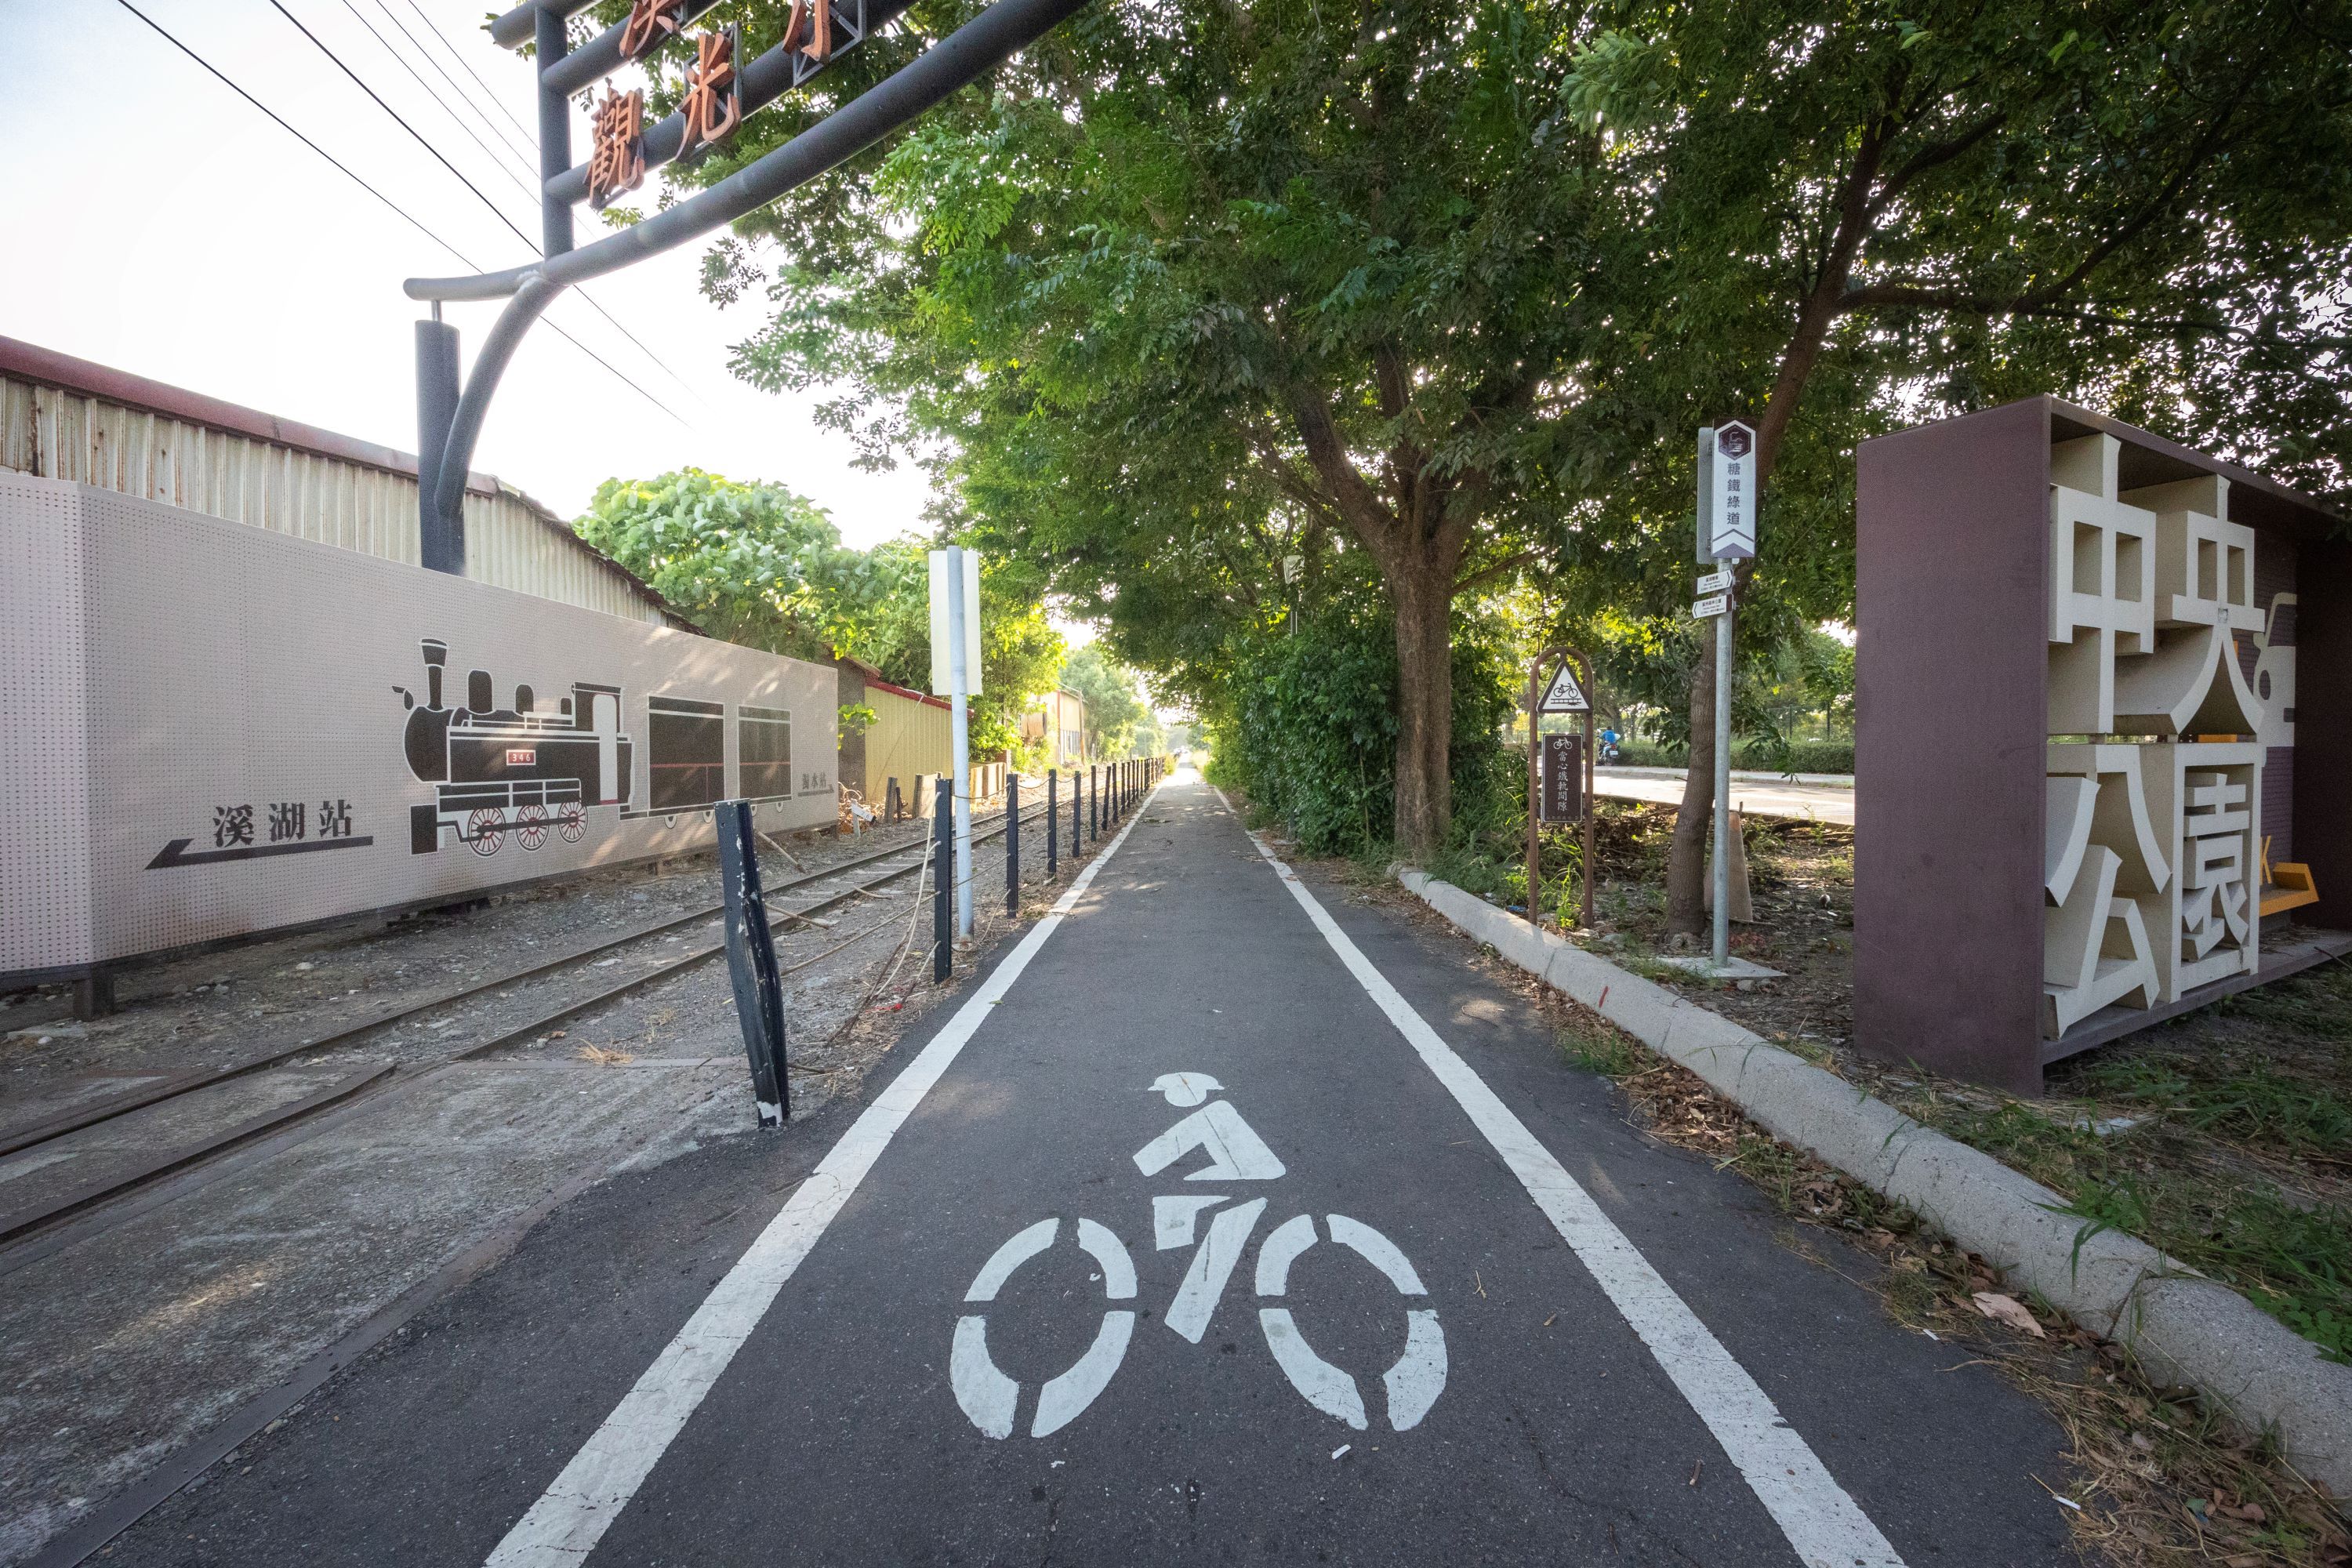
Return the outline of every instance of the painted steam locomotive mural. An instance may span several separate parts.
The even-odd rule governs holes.
[[[833,668],[705,637],[680,626],[607,614],[91,486],[0,471],[0,979],[72,977],[119,960],[373,911],[415,908],[544,878],[692,852],[713,842],[711,801],[749,798],[762,833],[828,828],[834,822],[837,684]]]
[[[590,805],[626,805],[630,795],[632,741],[621,731],[622,688],[578,681],[552,711],[541,711],[530,686],[517,685],[511,707],[498,708],[490,672],[477,668],[467,675],[465,706],[451,709],[443,703],[447,646],[437,638],[422,640],[426,690],[422,705],[407,688],[394,687],[408,711],[403,741],[407,766],[417,780],[436,785],[434,802],[410,807],[410,849],[415,855],[436,852],[445,828],[479,857],[495,855],[509,834],[527,851],[541,849],[551,831],[572,844],[584,838]]]

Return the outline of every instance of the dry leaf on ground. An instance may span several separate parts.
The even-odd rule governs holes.
[[[1976,1307],[1984,1316],[2024,1331],[2038,1339],[2045,1337],[2044,1330],[2028,1309],[2011,1296],[1979,1289],[1970,1297]]]

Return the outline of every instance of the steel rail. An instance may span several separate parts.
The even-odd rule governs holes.
[[[296,1058],[337,1048],[416,1017],[432,1014],[472,997],[576,966],[610,952],[716,918],[724,906],[713,904],[495,976],[380,1013],[327,1035],[317,1037],[226,1068],[174,1075],[158,1083],[18,1129],[0,1138],[0,1158],[163,1101],[272,1068]],[[902,844],[814,869],[776,884],[772,891],[782,894],[904,854],[927,852],[928,835]],[[1002,810],[987,820],[997,824],[989,836],[1001,832]],[[799,911],[783,910],[775,919],[792,919]]]
[[[723,942],[682,956],[549,1011],[450,1055],[418,1064],[380,1063],[317,1094],[247,1120],[223,1134],[163,1156],[127,1176],[82,1188],[33,1214],[0,1219],[0,1258],[20,1240],[48,1232],[56,1225],[179,1173],[213,1155],[229,1152],[337,1106],[350,1106],[418,1082],[423,1077],[527,1040],[569,1020],[605,1008],[635,993],[670,980],[726,952]],[[929,863],[927,852],[922,859],[772,917],[770,928],[867,896],[872,890],[919,871]],[[694,916],[641,931],[609,945],[637,942],[690,920],[709,920],[719,905]],[[205,1081],[217,1082],[268,1065],[257,1061]],[[486,984],[453,994],[430,1006],[443,1005],[486,988]],[[868,858],[929,848],[925,840]],[[1003,836],[1002,824],[986,834],[975,836],[975,845]],[[824,879],[829,873],[819,871],[792,886]],[[206,1085],[194,1082],[174,1092],[184,1095]],[[568,966],[585,954],[577,954],[547,967]],[[1042,809],[1021,816],[1025,824],[1044,815]],[[274,1061],[312,1047],[277,1054]]]

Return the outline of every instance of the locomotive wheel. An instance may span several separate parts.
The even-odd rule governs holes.
[[[541,804],[527,804],[519,808],[517,813],[516,837],[526,851],[535,851],[543,846],[546,837],[547,811]]]
[[[466,838],[474,852],[484,857],[494,855],[501,846],[505,823],[504,816],[498,808],[478,807],[468,816]]]
[[[559,807],[557,817],[557,829],[565,841],[577,844],[584,837],[585,826],[584,809],[579,803],[569,803]]]

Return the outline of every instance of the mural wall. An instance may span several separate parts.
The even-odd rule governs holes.
[[[0,473],[0,723],[11,739],[0,766],[0,974],[37,973],[700,847],[710,842],[709,803],[749,795],[770,832],[833,822],[835,678],[833,669],[486,585],[77,484]]]

